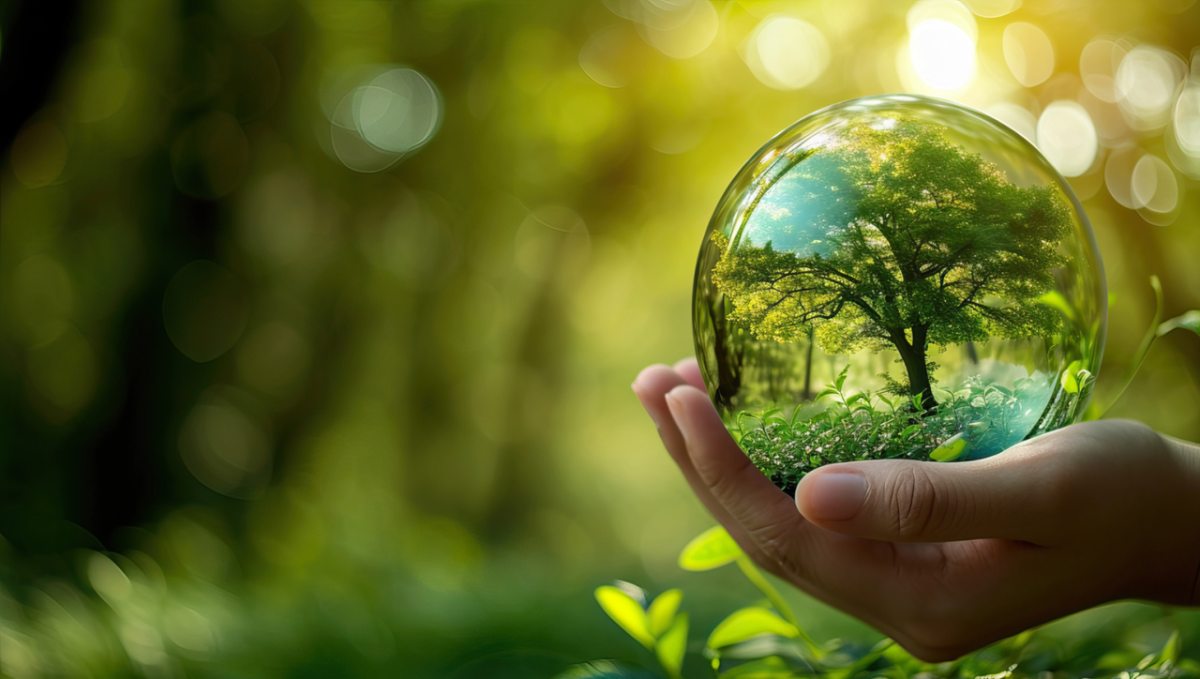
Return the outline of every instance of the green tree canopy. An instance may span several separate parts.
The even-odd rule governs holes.
[[[785,342],[806,338],[810,328],[823,351],[844,354],[863,349],[896,348],[905,366],[912,395],[920,394],[926,408],[934,408],[927,355],[930,346],[985,341],[993,336],[1013,339],[1051,335],[1059,329],[1058,313],[1036,299],[1053,288],[1052,269],[1066,262],[1057,246],[1070,229],[1069,212],[1053,186],[1017,187],[997,166],[947,140],[940,125],[901,118],[839,130],[823,148],[799,155],[753,206],[747,225],[732,244],[718,232],[711,236],[722,253],[711,280],[733,305],[729,320],[746,324],[757,338]]]

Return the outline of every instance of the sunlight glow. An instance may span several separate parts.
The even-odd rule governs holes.
[[[909,51],[913,66],[919,78],[929,86],[946,91],[958,90],[968,84],[975,71],[975,43],[963,29],[948,21],[940,19],[926,19],[915,26],[910,33]]]

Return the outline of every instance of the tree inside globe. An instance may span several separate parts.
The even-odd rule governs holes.
[[[695,280],[693,318],[697,355],[708,391],[731,434],[750,458],[778,486],[791,492],[807,472],[828,463],[874,459],[965,460],[992,456],[1025,439],[1076,421],[1086,406],[1101,361],[1107,306],[1103,269],[1090,224],[1069,185],[1031,143],[988,115],[955,103],[920,96],[896,95],[848,101],[812,114],[776,136],[747,162],[721,199],[701,246]]]

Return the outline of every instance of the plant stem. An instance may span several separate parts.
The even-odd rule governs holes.
[[[1163,294],[1161,285],[1157,276],[1150,276],[1150,283],[1155,293],[1156,299],[1156,310],[1146,334],[1134,355],[1133,359],[1123,378],[1123,383],[1106,406],[1095,419],[1103,419],[1123,394],[1135,377],[1152,345],[1157,338],[1161,319],[1163,304]]]
[[[807,633],[799,624],[792,610],[776,589],[754,565],[750,558],[743,554],[737,558],[737,564],[744,574],[767,598],[771,604],[784,619],[796,628],[801,639],[818,659],[824,655],[824,650]]]

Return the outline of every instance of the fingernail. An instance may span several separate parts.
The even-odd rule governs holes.
[[[815,475],[808,484],[806,505],[814,518],[830,520],[846,520],[854,518],[860,511],[865,500],[867,486],[865,479],[861,474],[847,473],[825,473]]]
[[[647,413],[657,429],[661,431],[661,425],[658,418],[653,410],[648,405],[643,397],[643,393],[639,388],[636,381],[630,385],[633,392],[642,404]]]

